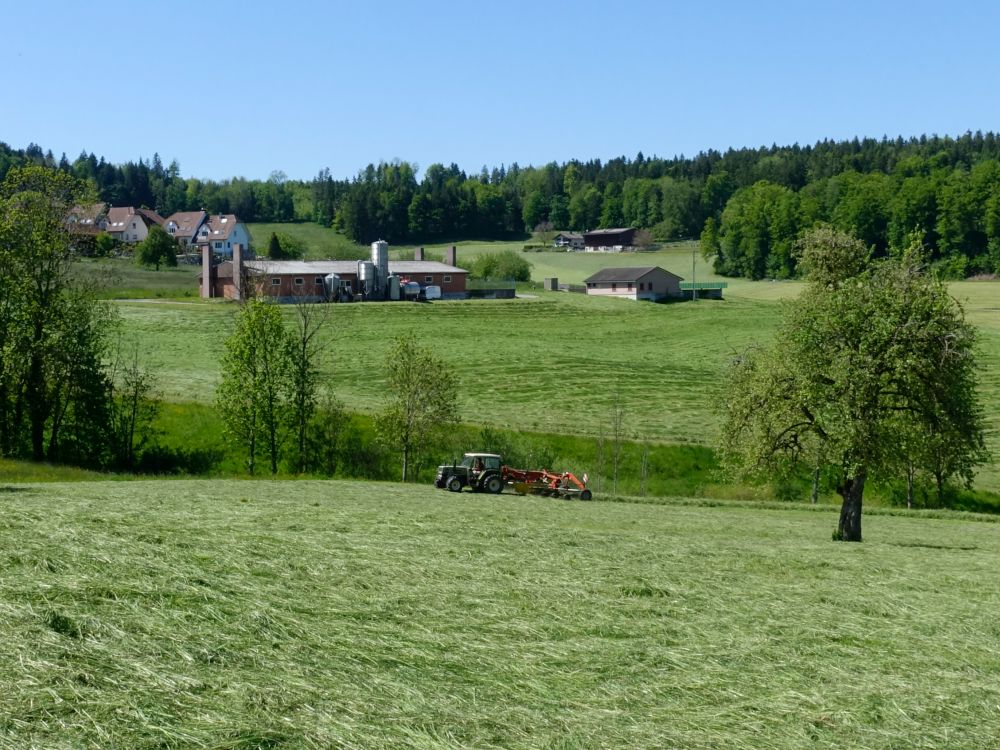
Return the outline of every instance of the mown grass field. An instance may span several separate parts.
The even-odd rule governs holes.
[[[651,305],[562,293],[537,293],[533,298],[504,301],[439,302],[427,305],[399,304],[329,305],[322,361],[330,385],[352,410],[371,413],[382,401],[384,356],[394,336],[410,333],[451,364],[459,378],[462,416],[465,421],[516,430],[595,436],[609,433],[615,399],[625,408],[628,438],[711,444],[719,423],[720,382],[728,360],[754,342],[768,343],[780,319],[780,306],[772,297],[775,289],[794,293],[795,284],[736,284],[724,301]],[[161,393],[169,400],[212,404],[222,340],[228,333],[235,307],[215,301],[208,303],[119,303],[127,333],[139,343],[143,359],[155,373]],[[981,389],[995,461],[981,472],[978,487],[1000,491],[1000,318],[996,283],[968,282],[951,286],[981,334]]]
[[[0,490],[0,747],[257,748],[400,747],[629,748],[995,748],[1000,731],[1000,596],[995,569],[1000,547],[996,524],[952,514],[865,517],[865,545],[832,544],[836,512],[679,504],[659,506],[445,493],[427,487],[345,482],[176,481],[2,486]]]

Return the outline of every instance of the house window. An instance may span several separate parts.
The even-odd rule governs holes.
[[[452,276],[450,275],[444,275],[443,278],[443,283],[450,283],[452,280]]]
[[[627,286],[627,290],[631,291],[632,289],[633,291],[633,284],[632,282],[628,282]]]
[[[221,241],[218,241],[214,243],[216,249],[221,249],[222,247],[222,245]]]
[[[427,283],[433,283],[433,276],[427,274],[424,278],[426,284]]]
[[[315,285],[322,285],[323,283],[323,277],[319,276],[316,276],[314,280]]]
[[[304,278],[302,277],[295,277],[294,280],[294,285],[297,286],[302,286],[304,283]]]
[[[280,286],[281,282],[280,278],[276,277],[272,277],[271,281],[271,285],[274,286]]]

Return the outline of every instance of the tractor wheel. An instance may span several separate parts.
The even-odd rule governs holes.
[[[488,477],[483,484],[483,489],[487,492],[493,494],[500,494],[504,488],[504,483],[500,476],[493,474]]]
[[[579,496],[580,500],[584,501],[588,501],[592,499],[592,494],[589,489],[585,489],[581,491]]]
[[[452,492],[460,492],[463,486],[462,481],[456,476],[452,476],[447,483],[447,489]]]

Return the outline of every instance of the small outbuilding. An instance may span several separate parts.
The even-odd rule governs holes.
[[[626,267],[602,269],[585,280],[587,295],[622,297],[635,300],[649,300],[656,301],[671,298],[679,299],[684,296],[680,287],[682,278],[659,267]]]

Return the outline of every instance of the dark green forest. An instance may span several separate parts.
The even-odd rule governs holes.
[[[704,151],[693,157],[644,157],[552,163],[539,167],[499,166],[468,174],[455,165],[433,164],[422,170],[408,162],[370,164],[351,180],[337,180],[324,168],[311,181],[290,180],[277,171],[264,180],[235,179],[218,181],[182,177],[177,161],[164,166],[159,157],[116,165],[84,152],[73,162],[33,144],[20,151],[0,143],[0,180],[11,167],[33,162],[64,171],[88,182],[99,199],[115,205],[146,206],[162,213],[203,208],[215,213],[234,213],[247,222],[312,221],[335,228],[361,244],[381,237],[395,244],[463,239],[505,239],[521,237],[541,225],[574,231],[627,225],[647,229],[654,241],[701,239],[706,254],[715,255],[718,273],[749,278],[788,278],[796,275],[795,243],[804,230],[825,223],[855,235],[883,256],[919,237],[940,274],[950,278],[1000,273],[1000,135],[971,131],[959,137],[868,138],[800,145]]]

